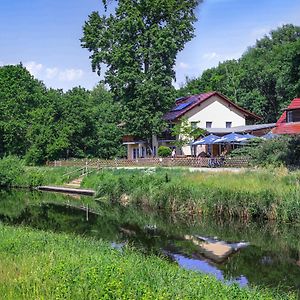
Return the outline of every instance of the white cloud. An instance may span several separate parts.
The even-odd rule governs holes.
[[[34,77],[44,82],[47,87],[57,88],[67,90],[72,88],[77,85],[83,86],[91,90],[103,77],[98,77],[95,73],[91,72],[87,72],[80,68],[64,68],[54,65],[50,66],[39,63],[35,61],[28,61],[22,64]],[[17,65],[17,62],[9,62],[0,60],[0,67],[7,65]]]
[[[72,81],[77,80],[81,78],[82,78],[83,74],[84,74],[83,70],[79,69],[66,69],[64,70],[59,72],[58,79],[62,81]]]
[[[276,22],[278,23],[271,24],[264,26],[256,28],[255,28],[251,31],[251,35],[256,38],[261,38],[266,35],[270,33],[271,31],[277,29],[275,28],[281,27],[285,24],[289,23],[290,22],[285,22],[281,20],[282,21]]]
[[[209,52],[211,53],[206,53],[202,55],[202,58],[206,60],[211,60],[218,59],[219,57],[219,55],[215,52]]]
[[[52,68],[47,68],[45,71],[45,75],[47,79],[57,79],[60,81],[74,81],[80,79],[84,75],[84,71],[80,69],[76,69],[70,68],[72,69],[66,69],[62,70],[56,67]]]
[[[182,62],[179,62],[178,67],[177,65],[178,69],[182,69],[186,70],[190,68],[190,65],[186,63]]]
[[[251,35],[257,39],[258,38],[260,38],[269,33],[270,29],[269,27],[263,27],[259,28],[256,28],[252,30]]]
[[[36,76],[41,73],[42,69],[43,69],[43,65],[34,61],[32,61],[24,63],[25,68],[32,74],[30,75]]]
[[[68,69],[61,69],[57,67],[50,68],[46,68],[40,63],[38,63],[34,61],[30,61],[30,62],[23,63],[26,68],[33,76],[37,77],[49,79],[56,79],[60,81],[68,82],[75,81],[82,78],[84,74],[84,71],[80,69],[76,69],[72,68]]]
[[[46,68],[46,77],[47,79],[51,79],[55,78],[58,74],[59,73],[59,69],[55,67],[53,68]]]

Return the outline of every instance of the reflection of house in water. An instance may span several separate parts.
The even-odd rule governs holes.
[[[123,224],[119,229],[121,233],[130,239],[144,240],[148,239],[157,244],[157,247],[163,251],[166,254],[172,258],[176,254],[181,254],[185,256],[190,256],[202,260],[208,260],[213,263],[222,263],[231,255],[237,252],[241,249],[246,247],[250,244],[245,242],[229,243],[213,238],[206,237],[195,235],[173,236],[166,235],[163,230],[159,230],[154,226],[145,226],[143,229],[136,225],[130,224]]]
[[[203,237],[189,235],[185,235],[184,238],[189,241],[190,241],[195,245],[199,247],[199,252],[205,257],[216,263],[220,263],[226,260],[231,254],[235,253],[241,249],[246,247],[250,244],[248,243],[243,242],[237,243],[228,243],[214,239]]]

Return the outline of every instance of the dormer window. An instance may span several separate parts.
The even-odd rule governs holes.
[[[293,122],[292,119],[292,111],[287,111],[287,123]]]
[[[287,123],[296,122],[300,122],[300,109],[293,109],[295,110],[291,110],[287,111],[287,116],[286,121]]]

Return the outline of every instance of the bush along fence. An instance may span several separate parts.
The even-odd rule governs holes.
[[[97,168],[129,167],[193,167],[208,167],[212,168],[223,167],[246,167],[250,166],[250,159],[245,157],[246,158],[200,158],[186,157],[184,158],[141,158],[133,160],[123,159],[108,160],[96,159],[75,159],[63,160],[47,162],[47,166],[76,166],[81,167],[85,166]]]

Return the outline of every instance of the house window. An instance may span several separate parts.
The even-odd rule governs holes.
[[[293,122],[292,113],[292,111],[287,111],[287,120],[288,124],[289,122]]]
[[[300,111],[298,108],[297,110],[293,110],[293,122],[300,122]]]
[[[212,128],[212,122],[206,122],[206,128]]]
[[[226,122],[226,128],[231,128],[232,126],[232,122]]]
[[[191,127],[193,130],[197,128],[197,126],[198,122],[191,122]]]
[[[300,111],[299,109],[295,109],[297,110],[287,111],[287,120],[288,124],[290,122],[300,122]]]

